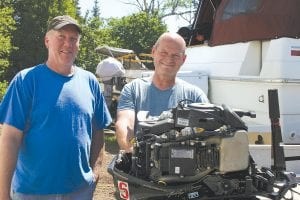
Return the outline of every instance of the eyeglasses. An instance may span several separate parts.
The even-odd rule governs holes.
[[[164,57],[172,57],[170,58],[177,61],[181,59],[184,54],[183,52],[178,53],[174,54],[169,54],[169,53],[165,51],[161,51],[157,50],[157,51],[159,55],[159,56]]]

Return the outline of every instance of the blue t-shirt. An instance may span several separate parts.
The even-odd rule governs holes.
[[[45,64],[43,64],[23,70],[16,75],[10,84],[8,90],[1,103],[0,108],[0,123],[5,123],[13,126],[23,131],[24,137],[20,149],[12,184],[14,191],[29,194],[61,194],[71,192],[84,186],[91,184],[93,180],[93,174],[89,165],[92,130],[99,130],[104,128],[111,123],[111,117],[108,110],[98,82],[95,76],[91,73],[77,67],[75,72],[72,76],[68,77],[58,74],[48,68]]]
[[[136,115],[140,111],[149,111],[148,116],[159,116],[163,111],[167,111],[171,109],[176,107],[180,101],[185,100],[190,100],[193,102],[204,103],[208,103],[209,101],[207,97],[203,91],[199,88],[184,81],[176,77],[175,85],[165,90],[161,90],[156,87],[149,78],[143,78],[141,79],[136,79],[125,85],[121,93],[118,105],[118,110],[131,110],[135,111]]]

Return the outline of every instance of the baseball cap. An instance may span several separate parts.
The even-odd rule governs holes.
[[[47,32],[51,30],[58,30],[67,25],[74,25],[77,29],[80,34],[82,32],[80,27],[77,21],[71,17],[67,15],[63,15],[61,16],[57,16],[52,19],[49,23],[48,25]]]

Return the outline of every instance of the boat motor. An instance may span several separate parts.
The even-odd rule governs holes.
[[[256,196],[262,196],[274,199],[281,199],[289,189],[296,186],[295,174],[291,172],[276,173],[267,167],[258,168],[249,152],[247,131],[248,129],[241,116],[255,117],[255,113],[249,111],[233,110],[224,105],[219,106],[212,104],[192,103],[183,102],[179,103],[177,107],[160,115],[156,118],[151,117],[139,122],[135,138],[133,140],[133,153],[127,153],[122,151],[113,159],[109,166],[108,171],[113,177],[117,199],[160,199],[185,200],[212,199],[256,199]],[[279,188],[276,192],[273,187]]]

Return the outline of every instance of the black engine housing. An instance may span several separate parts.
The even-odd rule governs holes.
[[[112,174],[116,188],[116,198],[121,199],[252,199],[259,195],[269,197],[273,199],[282,197],[285,193],[287,188],[295,186],[295,174],[284,172],[278,174],[267,168],[258,168],[249,153],[247,127],[241,119],[242,116],[256,117],[252,112],[234,111],[225,106],[218,106],[210,104],[195,104],[179,105],[168,113],[163,114],[156,120],[139,122],[139,130],[136,135],[133,153],[120,152],[114,159],[107,170]],[[284,180],[282,193],[274,192],[274,185],[280,180]]]

